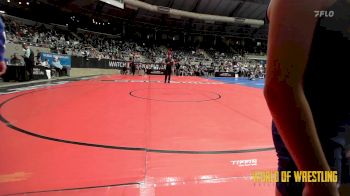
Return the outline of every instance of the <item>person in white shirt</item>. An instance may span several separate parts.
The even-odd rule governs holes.
[[[27,72],[29,73],[29,80],[32,80],[33,78],[33,71],[35,60],[34,53],[26,43],[25,43],[22,45],[24,53],[23,57],[25,62]]]
[[[46,68],[45,70],[47,78],[50,79],[51,79],[51,73],[50,66],[48,60],[48,59],[43,60],[45,61],[40,62],[40,65]]]
[[[63,67],[60,62],[57,56],[55,57],[54,58],[52,62],[52,66],[55,68],[62,70]]]

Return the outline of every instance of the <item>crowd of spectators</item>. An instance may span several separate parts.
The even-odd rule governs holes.
[[[142,65],[152,63],[152,67],[161,69],[167,57],[167,47],[157,46],[156,45],[150,46],[143,43],[138,43],[131,41],[121,40],[120,38],[110,35],[86,31],[75,34],[64,28],[57,26],[59,25],[35,23],[31,25],[25,24],[20,20],[10,17],[5,17],[6,27],[6,31],[9,41],[15,43],[28,43],[34,46],[50,48],[52,53],[65,54],[76,56],[82,56],[88,58],[92,58],[116,60],[126,61],[131,58],[139,65],[143,67]],[[221,52],[211,49],[206,51],[193,48],[184,48],[177,48],[172,50],[172,55],[176,62],[174,67],[174,71],[177,75],[186,76],[196,75],[213,76],[217,72],[228,72],[250,77],[253,75],[257,77],[264,77],[264,66],[257,61],[247,59],[236,54],[227,52]]]
[[[232,61],[218,62],[213,62],[209,65],[210,64],[201,64],[203,63],[195,64],[176,64],[175,71],[176,75],[181,76],[208,76],[212,77],[219,73],[229,73],[231,76],[236,74],[239,76],[248,77],[251,79],[260,78],[264,78],[265,74],[265,67],[257,61],[251,60],[247,60],[237,61],[235,57]]]

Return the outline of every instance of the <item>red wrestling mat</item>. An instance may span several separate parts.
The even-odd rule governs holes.
[[[261,90],[237,85],[228,85],[198,77],[173,77],[174,84],[163,84],[163,76],[134,76],[115,75],[96,78],[88,81],[74,82],[56,86],[0,96],[1,107],[0,138],[0,194],[31,193],[41,195],[204,195],[235,195],[239,194],[252,195],[273,195],[274,186],[258,186],[248,179],[251,171],[265,169],[270,170],[275,169],[276,160],[270,135],[270,117]]]

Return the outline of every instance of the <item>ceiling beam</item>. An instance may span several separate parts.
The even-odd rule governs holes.
[[[175,0],[170,0],[167,6],[167,7],[172,8],[173,5]]]
[[[191,12],[196,12],[200,3],[201,3],[201,0],[196,0],[196,1],[194,5],[191,10]]]
[[[222,0],[221,0],[218,2],[217,3],[214,9],[212,10],[216,11],[218,7],[219,7],[222,2]]]
[[[260,6],[256,6],[256,8],[254,9],[250,9],[252,10],[248,13],[246,14],[250,17],[255,14],[252,13],[256,13],[257,10],[260,9]]]
[[[244,4],[244,2],[240,1],[238,5],[230,12],[229,17],[233,17],[242,7]]]
[[[243,0],[245,1],[241,0],[239,0],[237,1],[244,2],[249,2],[253,3],[262,4],[268,5],[270,1],[271,0]]]

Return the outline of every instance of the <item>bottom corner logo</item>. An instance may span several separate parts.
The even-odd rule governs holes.
[[[229,161],[234,165],[236,165],[240,167],[255,166],[257,166],[257,159],[248,159],[246,160],[235,160]]]

